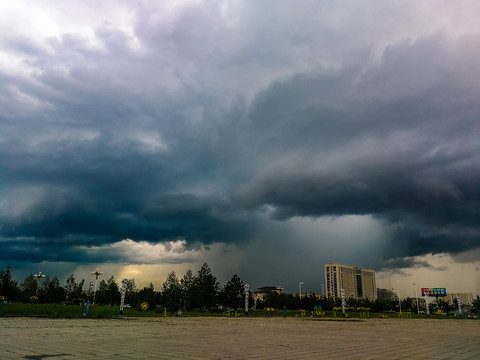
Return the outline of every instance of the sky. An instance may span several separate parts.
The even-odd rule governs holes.
[[[417,287],[446,287],[448,292],[480,292],[480,21],[479,1],[304,1],[148,1],[16,1],[0,2],[0,269],[10,264],[18,281],[37,271],[65,280],[69,274],[92,281],[91,271],[100,268],[105,277],[134,278],[140,287],[153,283],[158,290],[170,271],[182,276],[188,268],[196,272],[206,261],[222,285],[235,274],[252,287],[281,286],[288,292],[303,291],[322,292],[325,263],[337,263],[377,270],[377,287],[398,289],[402,296],[414,296],[414,282]]]

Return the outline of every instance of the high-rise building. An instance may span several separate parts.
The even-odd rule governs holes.
[[[325,269],[326,293],[327,297],[332,297],[341,298],[341,289],[344,288],[345,297],[357,299],[366,298],[374,301],[377,297],[375,275],[375,271],[364,269],[357,267],[353,267],[340,264],[325,264]]]

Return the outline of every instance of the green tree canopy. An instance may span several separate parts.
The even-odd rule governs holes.
[[[30,274],[30,275],[26,277],[22,283],[20,284],[21,296],[21,300],[24,302],[29,302],[31,296],[35,296],[37,291],[38,284],[37,280],[33,274]]]
[[[66,295],[65,291],[59,284],[59,279],[56,277],[51,278],[47,275],[43,280],[40,286],[39,293],[39,297],[43,303],[59,303],[65,299]]]
[[[143,302],[147,302],[149,304],[149,308],[151,309],[155,309],[159,300],[159,296],[157,292],[155,292],[154,287],[154,286],[151,282],[150,285],[140,290],[137,294],[138,302],[137,300],[137,305],[139,305]]]
[[[245,290],[244,289],[244,284],[241,280],[237,274],[234,274],[232,278],[225,286],[223,290],[222,297],[222,304],[231,308],[236,309],[240,307],[244,304],[245,299],[244,294]]]
[[[6,298],[10,300],[16,299],[19,296],[20,290],[18,286],[18,282],[13,279],[12,274],[11,266],[9,264],[6,269],[0,271],[0,296],[4,296]]]
[[[79,283],[77,283],[73,274],[72,274],[67,278],[65,288],[66,297],[66,300],[71,300],[80,297],[82,292],[83,285],[85,281],[84,279]]]
[[[137,286],[134,278],[127,280],[126,289],[125,299],[128,304],[135,304],[136,302],[136,297],[139,290]]]
[[[107,300],[105,304],[108,304],[112,306],[120,303],[120,292],[119,287],[115,280],[113,276],[111,276],[107,282],[107,291],[106,296]]]
[[[217,302],[217,298],[219,285],[215,276],[212,275],[211,270],[208,264],[204,263],[201,268],[198,272],[196,279],[195,289],[196,301],[198,301],[199,306],[201,310],[204,310],[216,306]]]
[[[191,269],[188,269],[185,274],[183,278],[180,280],[180,284],[183,300],[183,305],[186,309],[190,309],[192,306],[195,294],[195,287],[196,279]]]
[[[107,281],[103,280],[100,283],[97,292],[95,296],[95,301],[100,302],[105,305],[109,305],[111,306],[120,304],[120,292],[119,287],[112,275]]]
[[[170,272],[167,277],[167,278],[163,284],[161,290],[163,298],[164,305],[171,311],[175,311],[182,307],[182,293],[180,283],[174,271]]]

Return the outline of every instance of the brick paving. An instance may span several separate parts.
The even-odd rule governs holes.
[[[392,319],[377,319],[328,321],[315,319],[281,318],[211,318],[138,318],[116,319],[52,319],[30,318],[0,318],[0,359],[43,359],[47,360],[74,359],[436,359],[480,359],[480,320]]]

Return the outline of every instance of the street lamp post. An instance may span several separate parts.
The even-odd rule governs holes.
[[[38,282],[37,285],[35,297],[36,295],[38,298],[38,294],[40,282],[43,277],[45,277],[45,275],[40,272],[38,274],[34,275],[35,279],[36,277]]]
[[[415,294],[417,309],[417,314],[419,314],[419,303],[417,290],[416,283],[413,283],[414,288],[415,290]]]
[[[301,300],[302,291],[301,290],[301,286],[303,283],[304,282],[299,282],[299,297]]]
[[[95,282],[95,288],[94,292],[93,303],[95,303],[95,300],[97,288],[98,277],[104,273],[100,271],[99,271],[98,267],[93,273],[92,271],[92,275],[94,275],[96,279]]]

